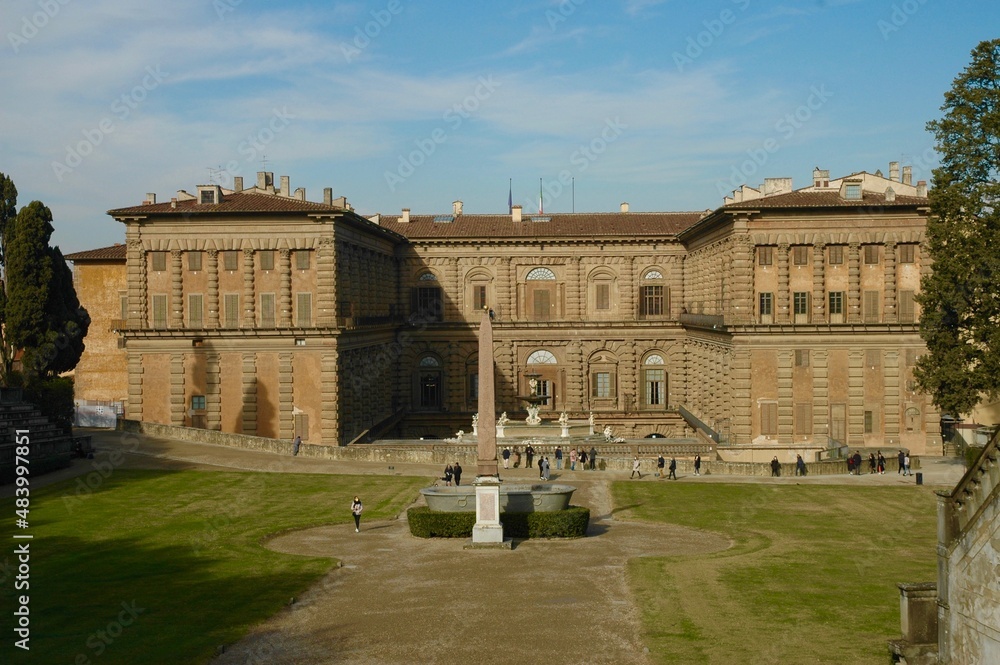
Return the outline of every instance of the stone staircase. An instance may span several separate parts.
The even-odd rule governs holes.
[[[30,476],[35,476],[69,466],[73,455],[74,438],[49,421],[37,407],[21,400],[20,390],[12,389],[4,389],[0,394],[0,485],[15,482],[15,462],[18,431],[27,436],[29,443],[28,467],[30,471]]]

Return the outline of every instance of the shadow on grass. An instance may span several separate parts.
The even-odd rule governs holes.
[[[329,568],[329,561],[313,559],[299,564],[287,557],[276,573],[263,556],[260,566],[251,567],[233,555],[200,555],[184,544],[153,548],[139,539],[124,538],[90,541],[74,537],[57,536],[30,540],[30,590],[14,592],[13,584],[5,584],[0,591],[4,607],[15,607],[16,594],[30,594],[30,652],[10,647],[10,663],[90,662],[139,664],[148,663],[194,663],[207,661],[218,645],[232,643],[244,635],[251,626],[280,610],[292,597],[302,592]],[[14,634],[13,612],[4,612],[0,627],[7,636]]]

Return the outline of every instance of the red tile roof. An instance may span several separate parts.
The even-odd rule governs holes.
[[[67,260],[78,262],[91,260],[95,261],[104,260],[126,260],[126,245],[117,243],[113,246],[78,252],[63,256]]]
[[[775,195],[726,205],[725,209],[791,208],[808,208],[894,206],[906,207],[911,206],[924,206],[929,205],[929,199],[925,197],[914,197],[897,195],[894,202],[886,202],[884,193],[864,192],[861,200],[845,200],[840,195],[839,190],[832,191],[796,191],[785,194]]]
[[[705,214],[701,212],[676,212],[630,213],[557,213],[540,215],[524,214],[520,223],[513,222],[510,215],[468,214],[459,215],[449,222],[434,221],[436,215],[411,215],[409,224],[400,222],[398,217],[381,215],[380,225],[410,239],[500,239],[568,237],[575,238],[618,236],[662,236],[673,235],[693,224]],[[550,221],[532,221],[532,218],[546,218]]]
[[[175,208],[171,202],[142,205],[109,210],[108,214],[115,217],[161,214],[176,215],[192,215],[236,213],[297,213],[344,212],[340,207],[269,194],[236,193],[224,195],[222,201],[217,204],[200,204],[195,200],[178,201]]]

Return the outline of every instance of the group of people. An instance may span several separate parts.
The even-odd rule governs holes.
[[[597,449],[592,446],[589,452],[582,448],[578,451],[575,447],[568,453],[570,470],[576,470],[578,462],[582,469],[596,470]],[[517,445],[512,448],[508,446],[501,451],[501,458],[504,469],[519,468],[522,460],[522,451]],[[530,444],[524,448],[523,457],[526,463],[524,468],[532,468],[536,452]],[[552,456],[555,461],[555,468],[560,471],[563,467],[565,455],[561,446],[556,446]],[[547,479],[552,463],[546,455],[536,464],[542,476],[542,460],[545,460],[546,466],[544,478]]]
[[[662,453],[658,456],[656,464],[657,470],[654,476],[664,478],[664,471],[665,465],[668,469],[669,473],[666,477],[677,480],[676,472],[677,464],[675,457],[670,458],[668,466]],[[696,457],[695,466],[695,475],[700,475],[700,468],[701,464],[700,455]],[[633,475],[638,472],[640,463],[637,456],[633,461]],[[641,479],[641,472],[638,477]]]
[[[869,474],[875,474],[884,475],[886,467],[886,459],[880,450],[875,453],[869,453],[868,462]],[[861,475],[864,463],[862,456],[860,451],[855,451],[853,455],[848,456],[847,461],[848,473],[852,475]],[[898,466],[897,474],[911,475],[910,468],[910,458],[908,453],[900,449],[897,456]]]
[[[443,478],[446,486],[451,486],[453,480],[455,486],[459,486],[463,470],[460,464],[456,461],[453,465],[449,463],[446,465]]]

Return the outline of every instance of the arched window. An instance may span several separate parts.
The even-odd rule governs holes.
[[[546,280],[555,280],[556,278],[555,274],[550,269],[542,267],[533,269],[529,272],[526,278],[527,281]]]
[[[544,350],[539,350],[532,353],[527,360],[527,364],[557,364],[557,360],[551,352]]]
[[[667,379],[664,359],[661,355],[654,353],[647,356],[643,363],[642,375],[643,381],[643,407],[651,409],[662,409],[666,407],[667,399]]]
[[[659,318],[669,314],[669,299],[663,275],[659,270],[651,269],[644,274],[640,288],[640,318]]]
[[[592,314],[599,316],[610,316],[615,308],[616,298],[616,274],[603,266],[594,270],[589,277],[587,307]]]
[[[443,309],[441,291],[436,275],[428,271],[420,274],[417,279],[418,285],[412,289],[411,300],[411,321],[418,324],[443,320]]]
[[[440,360],[433,355],[425,355],[418,361],[417,384],[417,405],[423,409],[437,409],[441,408],[442,388],[442,373]]]
[[[483,311],[494,307],[493,282],[493,275],[480,267],[469,272],[465,278],[466,292],[465,302],[471,314],[475,317]]]

